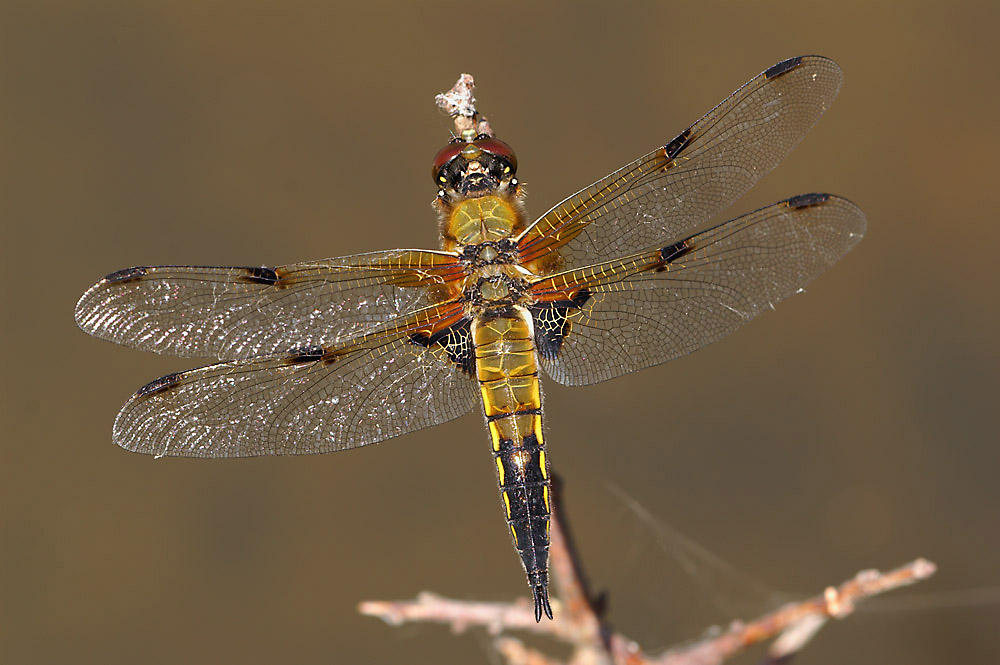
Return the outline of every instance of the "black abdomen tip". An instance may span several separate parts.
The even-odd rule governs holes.
[[[549,601],[547,586],[546,584],[542,584],[532,587],[534,599],[534,606],[536,622],[540,622],[541,617],[543,612],[548,619],[553,620],[553,615]]]

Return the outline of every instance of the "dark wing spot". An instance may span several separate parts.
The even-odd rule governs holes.
[[[555,360],[558,355],[566,337],[570,333],[571,327],[569,316],[573,311],[581,309],[591,297],[591,292],[585,288],[580,290],[567,300],[549,302],[535,305],[530,308],[533,318],[535,333],[535,346],[540,356],[547,360]]]
[[[140,388],[135,394],[135,398],[143,398],[168,391],[179,383],[184,375],[183,371],[166,375],[150,382]]]
[[[667,158],[673,159],[684,150],[691,141],[693,137],[692,136],[690,127],[676,137],[663,148]]]
[[[147,273],[147,269],[143,267],[133,267],[117,271],[108,275],[103,279],[108,282],[116,284],[126,282],[144,277]]]
[[[592,295],[590,290],[586,288],[583,288],[573,295],[571,301],[573,308],[580,309],[591,299]]]
[[[693,251],[693,247],[685,239],[664,247],[660,251],[660,260],[664,263],[669,263]]]
[[[422,333],[415,333],[409,336],[410,343],[426,348],[430,347],[435,336],[429,335]]]
[[[243,278],[246,282],[268,285],[272,285],[276,284],[279,278],[275,270],[268,267],[247,267]]]
[[[797,209],[809,207],[822,204],[828,201],[830,197],[828,194],[820,193],[810,193],[796,196],[789,198],[786,202],[788,206]]]
[[[317,345],[308,345],[301,347],[297,347],[290,350],[286,359],[287,364],[301,364],[313,362],[323,359],[325,352],[324,347]]]
[[[547,360],[556,360],[565,338],[569,331],[570,327],[567,313],[569,308],[550,306],[536,306],[531,309],[535,333],[535,346],[540,356]]]
[[[475,375],[475,352],[471,332],[471,319],[466,318],[449,327],[430,335],[422,333],[415,333],[409,337],[410,343],[427,348],[437,345],[444,350],[449,360],[457,366],[464,373],[470,376]]]
[[[802,56],[798,57],[794,57],[780,62],[765,70],[764,74],[767,79],[774,79],[798,67],[802,61]]]

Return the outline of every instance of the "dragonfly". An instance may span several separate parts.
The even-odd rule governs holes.
[[[462,130],[436,154],[433,166],[441,249],[395,249],[282,266],[143,266],[112,272],[86,291],[74,309],[78,326],[99,338],[153,353],[210,359],[214,364],[167,375],[140,387],[121,409],[113,424],[113,441],[127,450],[155,455],[213,458],[308,454],[353,449],[452,420],[479,408],[488,430],[502,510],[533,596],[535,619],[552,618],[547,582],[552,479],[544,428],[540,374],[569,386],[593,384],[678,358],[726,336],[785,297],[797,293],[859,242],[867,226],[863,212],[847,199],[823,192],[796,195],[717,225],[709,222],[779,163],[807,133],[836,96],[843,80],[840,66],[823,56],[801,56],[779,62],[750,80],[676,137],[562,201],[529,222],[515,152],[490,131]]]

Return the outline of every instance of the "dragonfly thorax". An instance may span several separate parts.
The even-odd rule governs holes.
[[[527,283],[523,277],[521,269],[513,265],[492,264],[478,269],[468,279],[464,293],[465,301],[474,308],[479,307],[491,308],[500,305],[524,304],[528,288]]]
[[[505,241],[525,228],[525,215],[519,199],[498,194],[484,196],[459,200],[442,210],[441,231],[443,249],[460,252],[463,247]]]
[[[516,262],[516,246],[514,242],[506,237],[498,241],[489,241],[473,245],[464,246],[461,251],[463,259],[473,268],[480,268],[484,266],[498,264],[510,264]]]

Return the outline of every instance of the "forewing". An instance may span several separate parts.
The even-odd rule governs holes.
[[[177,356],[236,360],[281,353],[297,345],[331,345],[380,323],[434,303],[444,283],[464,277],[465,269],[453,254],[419,250],[392,250],[278,267],[223,267],[167,266],[133,268],[110,274],[87,291],[76,305],[76,321],[81,328],[94,336],[138,349]]]
[[[849,200],[825,194],[806,194],[782,201],[670,244],[620,259],[544,278],[533,285],[536,342],[545,371],[557,381],[569,385],[592,384],[674,359],[717,341],[784,298],[799,291],[861,240],[867,224],[863,212]]]
[[[417,325],[413,319],[338,347],[305,347],[272,357],[216,364],[167,376],[145,385],[125,404],[114,423],[113,441],[127,450],[160,456],[227,457],[310,454],[355,448],[450,420],[469,412],[478,402],[478,389],[466,363],[461,363],[445,346],[415,341],[418,330],[434,328],[436,322],[458,314],[461,310],[449,312],[434,311]],[[468,326],[457,330],[468,336]],[[462,348],[472,349],[471,339]]]
[[[564,270],[609,260],[691,233],[736,200],[781,161],[809,131],[836,96],[843,76],[836,62],[819,56],[803,56],[778,63],[744,85],[667,145],[660,147],[556,205],[523,233],[517,245],[522,263],[540,262],[542,269]],[[558,249],[561,260],[547,253]]]

